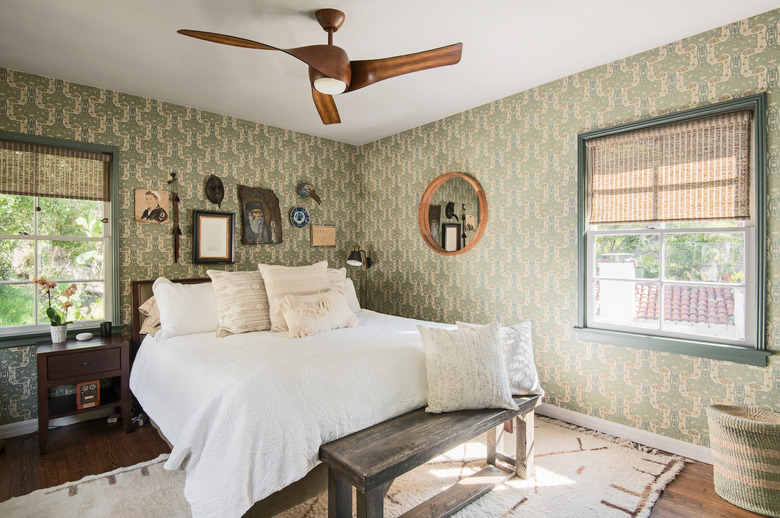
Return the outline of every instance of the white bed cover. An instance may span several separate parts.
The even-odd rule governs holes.
[[[165,469],[186,469],[185,496],[191,505],[193,517],[241,517],[252,504],[302,477],[317,464],[320,445],[425,405],[428,399],[424,355],[416,325],[420,323],[433,327],[453,327],[361,310],[357,327],[330,331],[299,339],[290,339],[286,333],[255,332],[216,339],[215,333],[185,335],[160,341],[148,336],[141,345],[131,372],[130,385],[134,395],[174,447]]]

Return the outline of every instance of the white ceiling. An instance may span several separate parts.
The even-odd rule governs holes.
[[[413,128],[546,82],[778,7],[777,0],[535,0],[137,0],[0,0],[0,66],[189,106],[357,145]],[[312,101],[306,65],[283,53],[225,46],[181,36],[175,30],[185,28],[229,34],[284,48],[327,43],[327,36],[314,19],[313,10],[327,6],[346,12],[345,25],[334,35],[334,43],[345,49],[352,60],[388,57],[464,42],[460,64],[396,77],[335,98],[342,124],[323,126]]]

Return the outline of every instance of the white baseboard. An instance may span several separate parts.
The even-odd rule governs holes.
[[[109,408],[106,408],[78,415],[64,417],[50,420],[49,425],[50,428],[70,425],[90,420],[103,418],[115,413],[114,409]],[[2,439],[24,435],[38,431],[38,421],[35,419],[0,426],[0,439]]]
[[[705,447],[627,426],[552,405],[543,402],[535,411],[539,414],[558,419],[573,424],[614,436],[627,439],[640,444],[699,461],[709,464],[713,464],[713,457],[710,449]]]

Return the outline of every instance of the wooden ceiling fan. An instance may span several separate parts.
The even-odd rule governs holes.
[[[180,34],[212,42],[253,49],[281,51],[302,61],[309,66],[309,75],[314,103],[324,124],[341,123],[333,95],[354,91],[382,80],[409,73],[458,63],[461,57],[462,42],[435,49],[404,55],[380,59],[350,61],[345,51],[333,44],[333,34],[342,26],[346,15],[341,11],[334,9],[320,9],[315,12],[315,16],[320,25],[328,34],[328,45],[315,45],[286,49],[279,48],[243,38],[215,33],[185,29],[177,30]]]

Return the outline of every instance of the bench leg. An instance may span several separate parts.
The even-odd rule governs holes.
[[[495,466],[496,465],[497,451],[497,436],[496,427],[490,429],[487,433],[487,460],[486,458],[487,464]]]
[[[352,488],[351,484],[332,469],[328,469],[328,518],[352,518]]]
[[[356,492],[357,496],[357,518],[383,518],[383,510],[384,498],[392,483],[392,480],[384,484],[373,489],[365,492],[359,490]]]
[[[533,474],[535,469],[534,462],[534,412],[533,410],[524,415],[516,417],[516,433],[515,471],[518,477],[524,479],[530,478]]]

